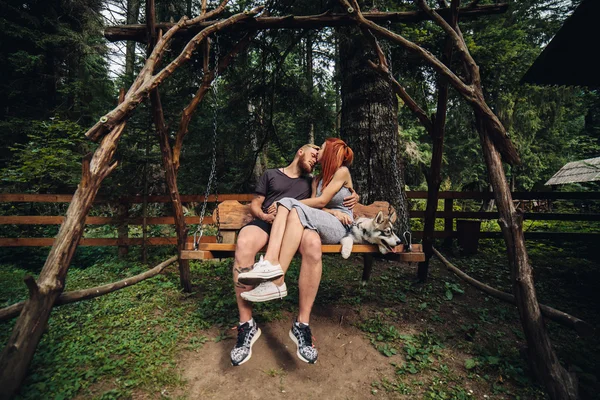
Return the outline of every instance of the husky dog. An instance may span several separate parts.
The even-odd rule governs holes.
[[[393,231],[393,224],[396,219],[396,214],[395,210],[389,217],[384,217],[383,211],[379,211],[375,218],[368,218],[362,217],[357,219],[349,230],[345,237],[342,238],[340,242],[342,246],[341,255],[345,260],[350,256],[352,249],[353,243],[363,243],[365,242],[378,245],[379,251],[383,254],[394,251],[394,247],[402,242]]]

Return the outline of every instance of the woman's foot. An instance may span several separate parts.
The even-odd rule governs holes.
[[[241,292],[241,297],[245,300],[253,302],[263,302],[276,299],[281,299],[287,295],[287,288],[285,282],[280,286],[278,286],[272,282],[263,282],[256,287],[252,290],[245,292]]]
[[[282,268],[279,264],[275,265],[266,260],[265,261],[261,255],[259,262],[255,263],[253,268],[251,271],[240,273],[237,281],[245,285],[250,285],[254,286],[266,281],[271,281],[280,278],[284,275]]]

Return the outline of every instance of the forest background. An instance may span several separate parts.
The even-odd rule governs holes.
[[[116,104],[119,89],[128,87],[145,60],[146,46],[130,43],[109,44],[102,34],[105,26],[145,22],[145,2],[140,0],[0,1],[0,191],[7,193],[73,193],[81,178],[81,158],[97,146],[84,138],[84,132]],[[264,169],[288,164],[301,144],[340,135],[342,73],[339,29],[317,30],[267,30],[256,33],[247,51],[242,52],[216,81],[216,97],[211,92],[197,109],[183,147],[178,183],[181,194],[204,194],[210,173],[215,125],[217,130],[216,163],[219,193],[249,193]],[[566,162],[600,156],[600,95],[586,88],[542,87],[519,83],[522,76],[580,1],[566,0],[507,0],[508,12],[459,22],[470,50],[480,68],[486,100],[507,129],[524,162],[506,171],[514,191],[552,190],[543,183]],[[145,386],[157,391],[171,383],[172,374],[147,374],[148,366],[160,370],[173,361],[158,350],[153,331],[147,340],[139,338],[148,323],[129,311],[142,304],[146,316],[159,307],[176,309],[172,325],[158,324],[184,336],[199,327],[226,326],[236,314],[229,279],[229,264],[194,265],[194,280],[206,298],[181,298],[174,272],[101,300],[116,303],[83,302],[51,319],[51,324],[68,323],[68,329],[50,329],[22,393],[26,399],[59,392],[70,398],[105,373],[118,375],[116,388],[93,388],[100,394],[129,397],[133,388]],[[357,326],[365,332],[392,332],[381,318],[397,319],[391,307],[380,314],[381,292],[389,292],[394,302],[407,302],[413,319],[423,321],[423,313],[431,312],[430,325],[452,321],[461,346],[470,341],[483,324],[506,325],[504,319],[516,318],[514,311],[500,306],[488,312],[473,295],[458,315],[479,313],[466,322],[440,312],[433,299],[442,298],[453,307],[452,298],[464,292],[460,285],[434,267],[429,285],[414,288],[410,283],[414,271],[383,270],[364,294],[346,283],[357,279],[351,269],[330,270],[322,286],[319,306],[341,299],[352,305],[374,302],[373,314]],[[596,248],[529,242],[529,246],[539,278],[542,299],[592,321],[598,316],[590,299],[597,292],[597,264],[585,260]],[[158,141],[151,121],[149,105],[145,103],[131,116],[117,152],[119,168],[105,180],[99,195],[116,201],[120,196],[165,194],[166,188]],[[441,190],[490,190],[471,108],[450,88]],[[509,390],[544,397],[538,388],[522,382],[523,367],[513,342],[518,333],[503,332],[506,346],[497,346],[499,336],[485,325],[487,344],[463,361],[466,372],[494,370],[489,376],[509,377],[516,388],[505,389],[498,382],[486,383],[496,394]],[[109,282],[147,268],[136,261],[137,252],[124,261],[113,258],[117,248],[79,248],[67,282],[77,288]],[[423,169],[431,160],[431,138],[406,106],[399,104],[398,147],[404,161],[405,182],[407,190],[427,190]],[[436,81],[434,71],[404,50],[381,42],[395,77],[430,115],[436,110]],[[49,248],[4,248],[0,253],[3,287],[0,302],[6,306],[26,297],[23,274],[39,272]],[[202,81],[202,59],[198,54],[160,87],[167,123],[175,130],[182,111]],[[595,358],[598,342],[582,345],[568,333],[554,331],[561,357],[583,369],[582,386],[590,399],[599,393]],[[494,275],[489,281],[510,292],[503,245],[496,242],[485,244],[486,258],[465,261],[468,272]],[[393,28],[439,56],[445,37],[433,22],[415,24],[393,24]],[[333,1],[267,1],[272,16],[320,14],[330,8]],[[200,1],[156,0],[158,21],[176,21],[183,15],[199,15]],[[67,204],[2,203],[0,215],[64,215]],[[54,237],[59,226],[3,226],[0,237]],[[362,1],[363,10],[396,11],[416,9],[411,1]],[[242,35],[224,32],[212,46],[211,64],[225,55]],[[86,237],[116,237],[116,226],[86,226]],[[400,349],[396,335],[383,344],[375,340],[378,351],[388,357]],[[230,1],[226,15],[265,3],[256,1]],[[92,310],[97,319],[118,330],[128,345],[112,341],[111,330],[93,325]],[[149,204],[149,216],[171,214],[169,204]],[[92,215],[116,215],[116,207],[102,203],[91,210]],[[568,185],[554,190],[598,191],[598,184]],[[439,345],[427,333],[418,336],[423,351]],[[149,236],[172,236],[172,227],[152,226]],[[195,351],[208,340],[205,336],[183,337]],[[110,355],[124,350],[145,356],[124,361]],[[262,320],[282,318],[277,307],[263,309]],[[98,354],[98,331],[106,333],[106,354]],[[157,261],[173,248],[155,249],[150,258]],[[129,215],[142,215],[142,205],[133,205]],[[169,58],[185,43],[182,39],[174,44]],[[130,226],[130,236],[140,236],[139,227]],[[0,337],[7,337],[11,326],[4,325]],[[372,391],[382,390],[387,384],[382,380]],[[79,352],[83,336],[89,349]],[[64,340],[65,332],[74,332],[72,340]],[[567,273],[554,267],[557,258]],[[450,385],[455,395],[465,388]],[[289,302],[286,311],[292,313],[296,304]],[[124,326],[131,326],[131,337],[124,333]],[[104,310],[119,310],[119,317]],[[219,332],[216,344],[226,336]],[[581,291],[580,283],[592,284]]]
[[[0,91],[0,176],[3,192],[24,193],[73,193],[81,177],[81,158],[96,146],[82,135],[90,125],[114,106],[119,88],[128,87],[145,59],[145,46],[131,42],[110,44],[103,37],[103,27],[127,23],[144,23],[145,3],[139,0],[86,0],[53,2],[1,0],[0,5]],[[191,124],[182,153],[178,181],[181,194],[204,194],[210,172],[215,125],[218,133],[216,142],[218,187],[219,193],[249,193],[264,169],[287,164],[298,147],[307,142],[321,143],[324,138],[339,135],[341,104],[340,32],[335,28],[317,30],[267,30],[256,33],[247,51],[241,53],[216,82],[216,91],[202,102]],[[508,12],[460,22],[470,50],[480,67],[487,101],[506,127],[524,162],[506,171],[514,190],[546,190],[543,183],[566,162],[600,155],[600,95],[586,88],[540,87],[519,83],[522,76],[579,2],[564,0],[509,1]],[[118,150],[119,167],[105,182],[99,194],[114,199],[124,195],[165,194],[165,186],[159,147],[146,104],[131,117]],[[471,109],[452,89],[449,98],[442,190],[488,190],[488,180]],[[405,183],[409,190],[427,190],[423,168],[431,159],[431,139],[407,107],[400,105],[398,143],[405,166]],[[435,111],[436,76],[431,69],[399,47],[385,47],[394,75],[430,115]],[[174,126],[202,80],[202,60],[199,55],[160,87],[168,125]],[[394,26],[406,36],[438,55],[443,47],[443,35],[434,23],[426,23]],[[297,15],[320,14],[331,6],[327,1],[280,1],[267,4],[272,15]],[[176,21],[183,15],[198,15],[201,2],[157,0],[157,20]],[[37,213],[57,216],[65,212],[61,205],[25,205],[23,210],[16,205],[4,205],[3,214]],[[363,3],[364,10],[394,11],[415,9],[411,2],[372,1]],[[239,38],[235,33],[224,33],[213,44],[212,61],[225,55]],[[262,2],[234,1],[228,6],[231,13],[255,6]],[[58,227],[22,227],[30,237],[40,230],[52,237]],[[593,190],[595,185],[575,186],[568,189]]]

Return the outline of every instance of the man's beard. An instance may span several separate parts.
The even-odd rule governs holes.
[[[301,171],[307,174],[309,174],[311,173],[313,168],[311,166],[309,162],[304,160],[300,160],[299,166],[300,166]]]

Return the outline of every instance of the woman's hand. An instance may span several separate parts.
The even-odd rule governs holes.
[[[270,224],[272,224],[275,219],[275,217],[277,213],[278,202],[274,202],[271,206],[268,207],[267,212],[268,213],[263,213],[261,219],[266,222]]]
[[[330,210],[330,213],[338,219],[343,225],[348,226],[352,224],[353,222],[352,218],[347,214],[337,210]]]
[[[268,214],[275,216],[276,216],[277,212],[277,210],[278,202],[274,202],[271,206],[270,205],[267,211],[267,215]]]

